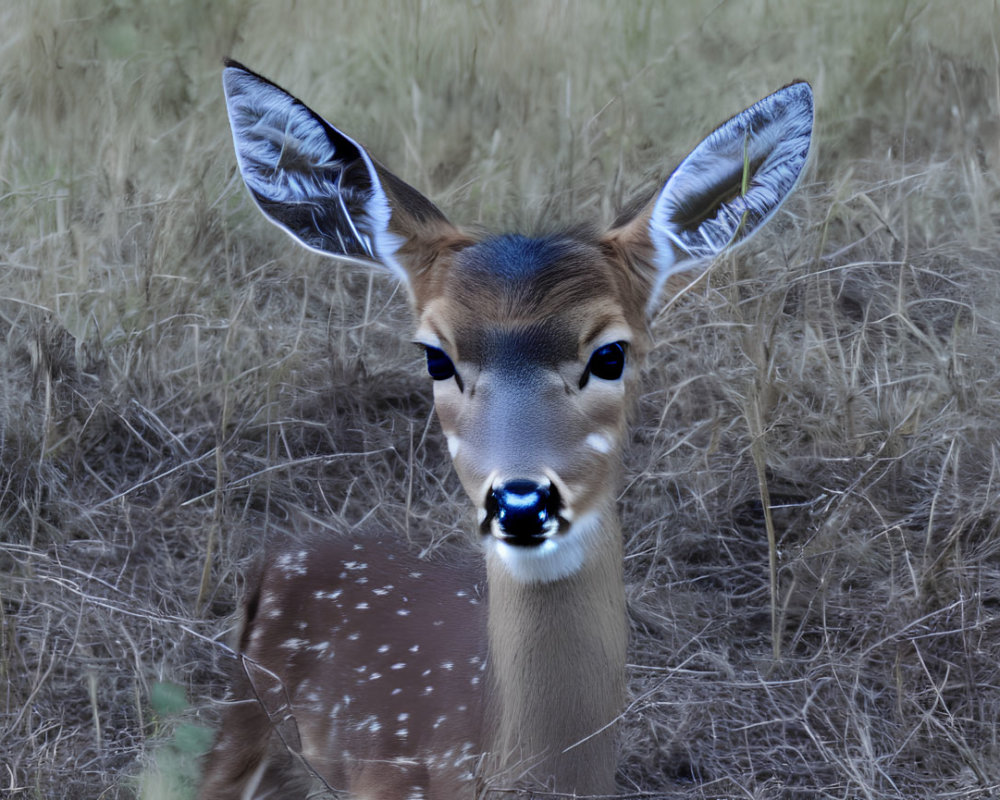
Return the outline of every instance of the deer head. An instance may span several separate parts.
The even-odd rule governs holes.
[[[364,148],[279,87],[232,61],[224,72],[224,85],[239,167],[251,195],[266,217],[307,248],[327,255],[360,258],[389,270],[406,288],[416,322],[415,340],[424,348],[436,409],[458,476],[477,510],[488,558],[500,560],[518,581],[551,581],[574,574],[590,556],[601,520],[613,506],[629,397],[647,341],[647,314],[656,307],[664,284],[676,272],[705,268],[721,251],[747,240],[771,217],[792,190],[806,162],[812,127],[812,93],[807,83],[792,83],[728,120],[699,144],[640,213],[601,234],[558,233],[540,238],[471,235],[455,226],[428,200],[379,164]]]

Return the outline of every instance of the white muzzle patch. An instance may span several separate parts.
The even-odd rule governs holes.
[[[535,546],[522,546],[512,545],[495,536],[488,535],[484,544],[488,552],[493,552],[503,563],[513,578],[524,583],[549,582],[568,577],[579,571],[587,559],[588,552],[592,550],[599,527],[599,513],[590,511],[574,521],[565,533],[554,534]]]

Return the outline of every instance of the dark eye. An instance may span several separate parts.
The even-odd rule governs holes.
[[[621,378],[624,370],[626,359],[626,342],[615,342],[596,349],[592,354],[589,362],[580,381],[580,388],[583,388],[591,374],[603,380],[617,380]]]
[[[456,375],[456,371],[453,362],[441,349],[430,346],[425,346],[428,372],[433,379],[439,381],[448,379]]]

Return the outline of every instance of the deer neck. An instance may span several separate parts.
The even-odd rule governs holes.
[[[524,582],[514,578],[494,554],[487,558],[490,689],[489,705],[495,739],[490,744],[505,784],[529,775],[531,782],[548,784],[558,791],[612,792],[615,766],[613,722],[620,713],[623,700],[627,631],[625,609],[621,529],[613,507],[598,515],[595,545],[581,568],[571,576],[550,582]]]

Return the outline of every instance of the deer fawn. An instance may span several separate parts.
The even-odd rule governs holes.
[[[264,214],[306,247],[329,255],[358,257],[386,267],[406,286],[433,386],[434,404],[459,478],[477,510],[482,555],[467,565],[419,559],[386,537],[355,540],[328,534],[311,546],[291,546],[266,558],[245,604],[241,644],[243,668],[207,766],[201,797],[289,797],[289,761],[305,762],[307,778],[356,796],[376,798],[469,798],[510,786],[572,794],[609,794],[615,790],[614,723],[623,706],[627,630],[621,533],[615,501],[629,399],[648,340],[647,319],[670,275],[699,267],[759,229],[791,192],[806,162],[813,121],[812,93],[806,82],[792,83],[725,122],[693,150],[644,209],[602,234],[563,233],[537,238],[473,235],[453,226],[432,203],[376,162],[364,149],[283,90],[233,61],[224,70],[224,87],[239,167],[247,187]]]

